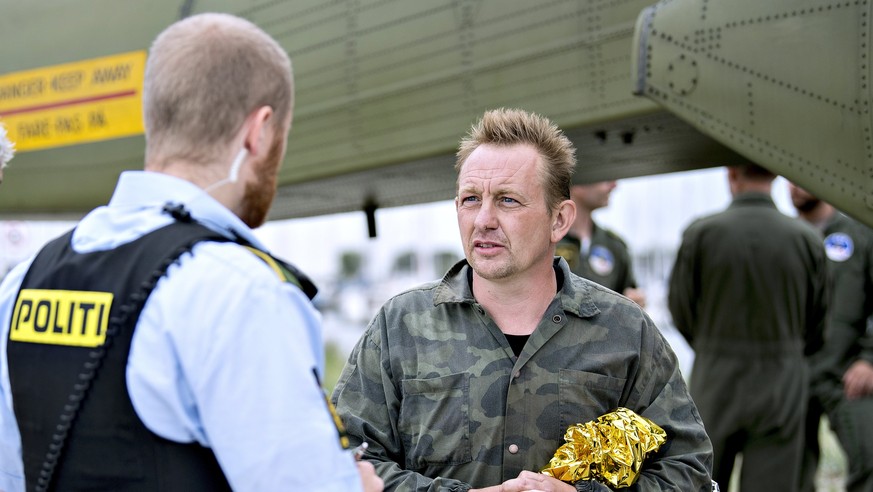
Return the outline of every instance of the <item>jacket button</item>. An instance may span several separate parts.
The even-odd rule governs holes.
[[[519,449],[517,444],[512,444],[508,447],[508,451],[512,454],[517,454]]]

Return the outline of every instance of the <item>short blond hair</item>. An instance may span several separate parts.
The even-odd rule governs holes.
[[[14,143],[10,141],[3,123],[0,123],[0,171],[6,168],[9,162],[14,156],[15,152]]]
[[[472,127],[469,132],[460,142],[455,169],[459,174],[465,161],[480,145],[489,144],[504,146],[526,144],[533,146],[541,157],[543,164],[540,168],[539,172],[545,192],[546,204],[551,212],[559,203],[570,198],[570,181],[576,165],[575,149],[572,143],[556,125],[543,116],[518,109],[501,109],[487,111]]]
[[[144,76],[143,109],[146,137],[146,162],[153,155],[160,159],[181,158],[199,162],[208,162],[218,158],[252,111],[264,106],[272,107],[275,127],[279,127],[293,109],[293,78],[290,59],[282,47],[264,31],[247,20],[227,14],[207,13],[189,17],[173,24],[158,35],[151,47]]]

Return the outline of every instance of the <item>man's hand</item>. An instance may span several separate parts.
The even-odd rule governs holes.
[[[843,376],[844,392],[846,397],[851,400],[867,396],[873,394],[873,365],[864,360],[858,360],[852,364]]]
[[[517,478],[511,479],[500,485],[490,487],[482,489],[471,489],[470,492],[575,492],[575,487],[552,477],[539,473],[528,471],[522,471]]]
[[[370,462],[362,461],[357,461],[357,466],[361,479],[364,492],[382,492],[384,487],[384,481],[376,474],[374,466]]]

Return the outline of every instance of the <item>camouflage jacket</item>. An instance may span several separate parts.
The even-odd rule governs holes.
[[[383,305],[352,353],[332,396],[354,442],[365,440],[370,444],[365,458],[373,462],[388,491],[460,491],[495,485],[517,476],[523,470],[541,471],[562,443],[565,430],[572,424],[587,422],[619,406],[627,407],[663,426],[670,440],[645,464],[642,476],[629,490],[709,491],[712,449],[697,410],[688,393],[675,356],[649,317],[636,304],[594,283],[573,275],[564,259],[555,258],[560,289],[519,356],[515,357],[503,333],[472,296],[470,266],[464,261],[454,266],[441,281],[429,283],[397,295]],[[592,490],[608,490],[605,486],[593,485]]]

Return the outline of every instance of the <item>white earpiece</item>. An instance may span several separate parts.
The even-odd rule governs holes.
[[[240,169],[247,155],[247,150],[244,146],[237,155],[230,168],[228,178],[227,178],[230,183],[235,183],[238,179]]]
[[[238,181],[240,169],[246,158],[248,153],[246,148],[244,146],[236,156],[230,167],[227,177],[216,182],[205,188],[204,191],[208,193],[220,186],[229,183],[235,183]]]

